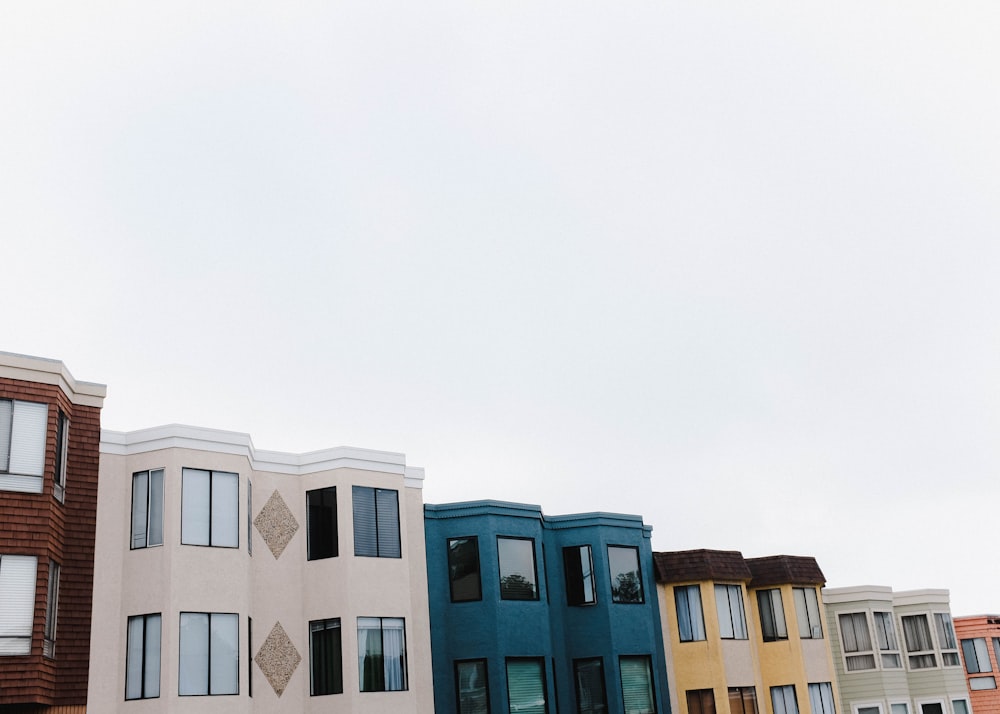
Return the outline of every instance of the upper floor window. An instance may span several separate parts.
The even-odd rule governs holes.
[[[56,463],[54,481],[54,497],[61,502],[64,500],[65,492],[68,452],[69,434],[69,420],[64,413],[60,410],[58,414],[56,453]]]
[[[60,565],[50,559],[49,564],[45,622],[44,626],[43,655],[50,658],[54,658],[58,616],[58,601],[59,597]]]
[[[180,612],[179,664],[178,675],[178,695],[230,695],[239,693],[239,645],[238,614],[225,613]]]
[[[310,695],[314,696],[343,693],[342,667],[342,642],[340,618],[310,621]]]
[[[894,626],[893,614],[889,612],[873,612],[876,638],[881,657],[881,664],[884,669],[902,668],[901,657],[899,653],[899,648]]]
[[[398,496],[398,491],[371,487],[353,486],[353,507],[355,556],[401,558],[401,553]]]
[[[400,691],[408,689],[407,678],[405,637],[405,624],[403,618],[358,617],[358,642],[360,685],[360,692],[382,691]]]
[[[451,602],[476,601],[482,599],[478,540],[476,536],[461,537],[447,540],[450,592]]]
[[[608,555],[611,583],[612,601],[616,603],[644,603],[644,596],[639,565],[638,548],[626,546],[608,546]]]
[[[992,671],[992,666],[990,661],[989,652],[985,638],[961,639],[961,644],[967,672],[971,674],[985,673]]]
[[[540,658],[507,658],[506,663],[509,712],[513,714],[548,714],[547,697],[547,690],[544,659]]]
[[[949,613],[938,612],[934,614],[936,629],[941,651],[942,649],[942,662],[944,666],[959,666],[960,662],[957,650],[957,645],[951,617]]]
[[[581,545],[563,548],[563,559],[567,600],[568,605],[581,605],[592,604],[596,602],[596,598],[592,556],[590,545]]]
[[[774,714],[798,714],[798,710],[796,694],[794,685],[784,685],[782,686],[774,686],[770,688],[773,710]]]
[[[716,714],[715,701],[713,689],[700,689],[698,690],[686,690],[686,697],[688,714]]]
[[[696,584],[684,586],[675,586],[674,593],[678,624],[678,634],[681,642],[702,641],[706,639],[705,627],[700,594],[700,586]]]
[[[656,704],[653,686],[651,661],[649,656],[619,656],[619,663],[624,709],[628,713],[656,714]]]
[[[314,560],[330,558],[338,556],[338,529],[336,487],[330,487],[308,491],[306,495],[307,507],[306,519],[307,541],[307,560]]]
[[[604,714],[608,710],[602,659],[598,657],[590,659],[578,659],[573,661],[573,666],[577,707],[577,714]]]
[[[182,498],[181,543],[185,544],[236,548],[239,544],[239,504],[238,499],[239,479],[236,473],[185,468],[182,472]]]
[[[876,666],[866,612],[844,613],[838,616],[840,626],[842,647],[845,654],[846,666],[847,671],[875,670]]]
[[[741,585],[731,585],[715,584],[715,591],[716,601],[721,637],[725,639],[748,639],[744,606]]]
[[[911,669],[931,668],[937,666],[928,618],[925,614],[901,616],[904,639],[908,656],[909,665]]]
[[[530,539],[500,536],[497,540],[501,599],[510,600],[537,600],[539,596],[537,584],[537,574],[535,558],[534,541]]]
[[[801,639],[819,639],[823,637],[823,632],[819,604],[815,588],[810,587],[806,588],[797,587],[792,589],[798,623],[799,635]]]
[[[731,714],[758,714],[756,691],[754,687],[750,686],[748,687],[729,687],[728,694]]]
[[[127,623],[126,681],[125,699],[129,700],[160,697],[160,663],[161,617],[159,613],[129,617]]]
[[[0,655],[26,655],[30,653],[34,615],[37,562],[36,556],[10,555],[0,555]]]
[[[455,661],[455,679],[457,690],[458,714],[489,714],[489,694],[487,664],[485,659]]]
[[[0,490],[42,493],[45,460],[48,404],[14,400],[0,399]]]
[[[757,591],[757,596],[761,621],[761,628],[763,641],[767,642],[787,639],[787,631],[783,608],[781,593],[780,589],[766,589]]]
[[[835,711],[832,686],[832,682],[808,683],[808,690],[812,714],[836,714]]]
[[[163,468],[133,473],[132,486],[131,540],[130,549],[144,548],[163,544]]]

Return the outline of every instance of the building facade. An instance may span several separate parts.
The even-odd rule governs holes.
[[[61,362],[0,352],[0,582],[0,710],[29,713],[57,710],[62,714],[82,714],[86,709],[90,650],[93,559],[97,503],[100,415],[106,390],[103,385],[76,381]]]
[[[429,714],[433,709],[422,503],[422,470],[406,466],[403,455],[345,447],[295,455],[255,450],[248,435],[176,425],[127,433],[104,432],[101,447],[93,648],[103,655],[91,665],[90,707],[102,713],[120,712],[371,712],[403,711]]]
[[[950,612],[948,591],[932,589],[896,592],[882,585],[824,589],[823,597],[826,607],[827,621],[845,714],[970,714],[969,698]]]
[[[954,619],[955,634],[960,644],[972,709],[977,714],[1000,714],[1000,691],[997,687],[997,674],[1000,670],[1000,614],[959,617]]]
[[[651,531],[638,516],[597,513],[551,517],[543,515],[539,506],[490,501],[425,506],[425,521],[436,713],[479,714],[487,713],[554,714],[561,712],[632,714],[668,713],[667,686],[649,540]]]

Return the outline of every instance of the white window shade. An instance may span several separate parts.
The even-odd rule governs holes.
[[[30,653],[34,611],[37,558],[33,556],[0,555],[0,655],[25,655]]]
[[[21,492],[40,493],[42,489],[42,477],[44,472],[48,406],[42,403],[0,400],[0,489]]]

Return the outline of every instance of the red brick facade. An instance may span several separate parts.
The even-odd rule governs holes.
[[[1000,639],[1000,615],[981,615],[956,618],[952,621],[958,641],[982,638],[978,655],[986,654],[985,661],[977,661],[971,666],[967,659],[966,648],[960,644],[960,648],[970,692],[972,711],[976,714],[1000,714],[1000,689],[996,688],[1000,683],[1000,660],[997,656],[998,645],[994,644],[994,640]],[[972,689],[972,679],[978,680],[981,685],[992,684],[994,688],[980,689]],[[969,675],[969,669],[980,670]]]

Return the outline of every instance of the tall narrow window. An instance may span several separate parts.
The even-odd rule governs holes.
[[[474,536],[459,538],[452,538],[447,541],[450,590],[451,602],[477,601],[482,599],[478,539]]]
[[[400,691],[408,689],[405,640],[405,624],[403,618],[358,617],[358,640],[360,687],[361,692],[382,691]]]
[[[616,603],[644,603],[644,596],[639,565],[638,548],[626,546],[608,546],[608,553],[612,599]]]
[[[226,613],[202,613],[180,612],[179,666],[178,673],[179,695],[230,695],[239,693],[238,673],[239,669],[239,648],[238,615]]]
[[[185,468],[182,472],[182,497],[181,544],[236,548],[239,544],[238,494],[239,484],[238,474],[234,473]]]
[[[936,659],[927,615],[921,614],[901,617],[904,638],[910,669],[932,668],[936,666]]]
[[[61,502],[64,500],[66,480],[68,448],[69,438],[69,421],[65,414],[60,410],[58,414],[58,422],[56,436],[56,464],[54,482],[54,497]]]
[[[725,585],[715,584],[715,590],[717,611],[722,639],[735,639],[742,640],[748,638],[742,592],[742,585]]]
[[[714,691],[711,689],[700,689],[698,690],[687,690],[686,695],[688,714],[716,714],[715,704]]]
[[[989,652],[985,638],[961,639],[962,650],[965,659],[966,669],[969,674],[974,674],[991,672],[992,668],[989,656]]]
[[[563,560],[567,600],[567,604],[574,606],[596,603],[596,598],[591,547],[588,544],[563,548]]]
[[[941,650],[942,650],[942,661],[944,666],[959,666],[960,662],[957,650],[957,644],[950,614],[938,612],[934,614],[935,623]]]
[[[9,655],[26,655],[30,653],[34,613],[37,567],[37,558],[33,556],[11,555],[0,555],[0,656]]]
[[[544,658],[507,658],[506,663],[509,710],[510,714],[548,714],[546,680],[544,668]]]
[[[356,556],[401,558],[398,492],[394,490],[357,486],[353,486],[353,508],[355,551]]]
[[[0,400],[0,490],[36,493],[42,493],[45,458],[48,409],[47,404],[14,400]]]
[[[892,612],[873,612],[876,638],[881,657],[881,664],[884,669],[897,669],[902,667],[901,659],[894,624]]]
[[[675,586],[674,591],[675,601],[678,623],[679,638],[681,642],[702,641],[706,639],[704,620],[699,585],[689,585],[687,586]]]
[[[651,662],[649,656],[620,656],[619,661],[624,710],[630,714],[655,714],[656,710],[652,678]]]
[[[248,554],[252,556],[253,552],[252,541],[252,537],[253,529],[252,525],[253,511],[252,494],[253,492],[252,483],[248,478],[247,485],[247,516],[246,520],[247,534],[247,542]]]
[[[457,691],[458,714],[489,714],[489,694],[487,664],[485,659],[455,661],[455,679]]]
[[[537,576],[534,545],[534,541],[530,539],[507,537],[497,537],[501,600],[538,600]]]
[[[812,714],[836,714],[834,704],[832,685],[829,681],[819,683],[809,683],[808,689]]]
[[[307,506],[307,560],[315,560],[330,558],[338,556],[338,531],[336,487],[331,486],[326,488],[311,490],[306,493]]]
[[[131,549],[144,548],[163,544],[163,469],[133,473],[132,484]]]
[[[756,692],[755,687],[729,687],[728,694],[731,714],[758,714]]]
[[[823,637],[823,632],[819,604],[815,588],[810,587],[806,588],[797,587],[792,589],[798,623],[799,635],[801,639],[819,639]]]
[[[857,671],[875,669],[876,665],[866,613],[865,612],[839,614],[838,620],[840,624],[842,647],[845,654],[846,666],[847,671]]]
[[[797,700],[794,685],[784,685],[782,686],[775,686],[770,688],[774,714],[798,714]]]
[[[783,608],[781,593],[779,589],[757,590],[757,596],[761,621],[761,626],[763,641],[768,642],[788,639],[787,631]]]
[[[161,617],[159,613],[129,617],[127,623],[127,647],[125,700],[160,697],[160,663]]]
[[[310,659],[311,667],[310,694],[314,696],[343,693],[342,665],[342,649],[341,626],[339,618],[310,621]]]
[[[60,575],[60,564],[50,560],[49,562],[47,596],[43,646],[43,655],[50,658],[55,657],[55,648],[58,613],[59,585]]]
[[[577,707],[577,714],[603,714],[607,712],[607,703],[603,665],[603,660],[599,658],[574,660],[573,665]]]

